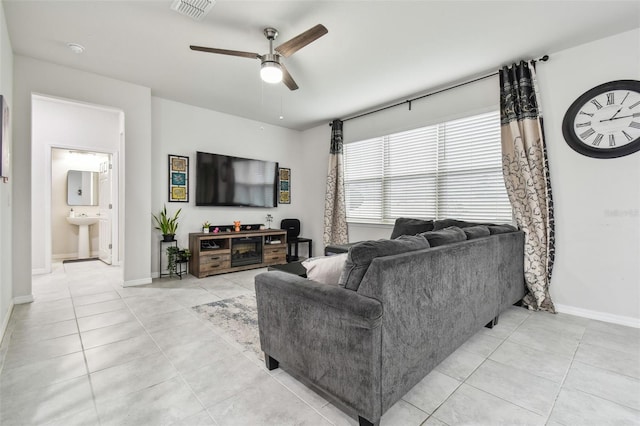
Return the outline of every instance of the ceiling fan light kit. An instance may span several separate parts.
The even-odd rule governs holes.
[[[273,84],[279,83],[283,80],[283,75],[282,68],[279,61],[278,55],[267,54],[263,56],[260,74],[262,81]]]
[[[302,48],[328,33],[328,30],[323,25],[319,24],[315,26],[273,49],[273,42],[278,35],[278,31],[274,28],[269,27],[264,29],[263,34],[269,41],[269,53],[262,55],[256,53],[191,45],[190,50],[199,51],[240,57],[260,59],[261,65],[260,76],[263,81],[274,84],[282,81],[290,90],[297,90],[298,86],[280,59],[283,57],[287,58],[297,51]]]

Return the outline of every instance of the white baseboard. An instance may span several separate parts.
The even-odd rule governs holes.
[[[123,287],[129,287],[143,285],[152,283],[152,278],[150,277],[148,278],[143,278],[141,279],[124,281],[123,283]]]
[[[622,316],[596,311],[560,304],[554,304],[557,312],[568,314],[601,321],[611,323],[637,328],[640,328],[640,319],[638,318]]]
[[[8,326],[8,323],[12,313],[14,305],[13,300],[10,300],[9,306],[6,314],[4,318],[3,317],[2,325],[0,331],[0,343],[1,343],[5,336],[6,331]]]
[[[32,294],[29,294],[29,295],[14,297],[13,299],[13,303],[16,304],[21,304],[32,303],[34,300],[34,298]]]

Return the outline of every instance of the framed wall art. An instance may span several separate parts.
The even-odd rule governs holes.
[[[189,157],[168,154],[169,178],[169,187],[168,202],[189,202]]]
[[[291,204],[291,170],[288,168],[279,168],[279,204]]]
[[[0,95],[0,127],[0,176],[5,183],[8,180],[10,171],[10,135],[9,137],[10,128],[9,109],[4,95]]]

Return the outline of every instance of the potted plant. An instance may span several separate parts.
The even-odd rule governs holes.
[[[177,263],[187,262],[191,256],[191,253],[189,249],[181,249],[175,246],[171,246],[166,248],[167,256],[167,268],[170,275],[177,275]]]
[[[158,225],[154,228],[160,230],[163,235],[164,241],[173,241],[176,232],[178,227],[178,217],[181,211],[181,207],[171,218],[167,213],[166,204],[162,210],[158,215],[152,214],[152,215]]]
[[[206,221],[205,221],[202,226],[202,229],[204,233],[209,233],[210,231],[210,226],[211,226],[210,222]]]

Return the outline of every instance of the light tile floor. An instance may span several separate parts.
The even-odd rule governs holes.
[[[217,334],[209,323],[199,318],[190,307],[253,292],[253,279],[258,270],[200,279],[189,276],[181,280],[164,278],[144,287],[123,288],[118,285],[119,269],[95,262],[56,264],[53,274],[32,277],[35,303],[15,306],[0,351],[0,424],[5,425],[162,425],[356,425],[356,421],[282,370],[267,371],[253,353]],[[532,313],[516,306],[502,314],[497,327],[480,331],[404,396],[382,419],[382,425],[514,425],[640,425],[640,330],[561,314]]]

